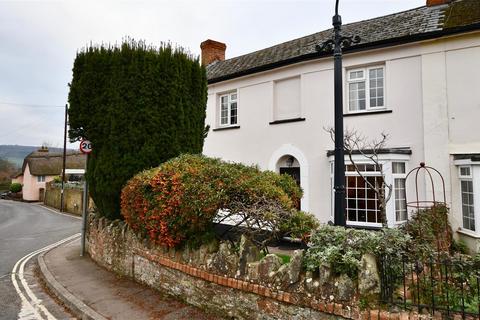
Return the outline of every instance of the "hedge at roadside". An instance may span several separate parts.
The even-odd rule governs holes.
[[[281,227],[298,212],[294,209],[301,199],[302,191],[291,177],[270,172],[262,172],[258,168],[227,162],[198,155],[183,155],[166,162],[156,168],[144,171],[131,179],[123,189],[121,200],[121,213],[133,230],[146,235],[156,243],[172,247],[180,245],[187,241],[197,244],[212,231],[214,218],[219,210],[229,215],[239,215],[246,225],[254,230],[260,227],[269,230],[273,233],[282,233]]]
[[[142,170],[157,166],[161,163],[182,153],[198,153],[202,152],[205,129],[204,123],[207,97],[206,69],[200,65],[198,59],[181,49],[164,44],[157,48],[131,40],[127,40],[120,45],[90,46],[78,52],[73,67],[73,78],[70,85],[69,100],[69,137],[73,141],[85,138],[92,142],[93,150],[89,157],[87,175],[91,195],[101,215],[111,219],[120,218],[120,197],[121,189],[129,179]]]

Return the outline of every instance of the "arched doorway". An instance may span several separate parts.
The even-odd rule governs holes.
[[[309,168],[307,160],[303,153],[297,148],[290,144],[285,144],[276,150],[272,155],[269,162],[269,170],[279,173],[283,173],[291,175],[303,191],[303,196],[301,200],[301,209],[305,211],[309,211],[309,193],[308,170]]]
[[[286,174],[292,177],[296,182],[299,187],[301,187],[301,170],[300,165],[298,161],[294,156],[290,155],[285,155],[280,158],[277,163],[277,172],[281,174]],[[297,209],[301,210],[301,206],[299,202]]]
[[[277,164],[278,172],[281,174],[287,174],[291,176],[297,183],[298,186],[301,186],[301,170],[300,165],[298,161],[294,156],[290,155],[285,155],[278,160]]]

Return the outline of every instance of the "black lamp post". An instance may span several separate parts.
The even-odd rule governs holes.
[[[333,17],[334,34],[333,39],[330,39],[322,44],[315,47],[317,51],[333,51],[334,61],[334,103],[335,107],[334,118],[335,143],[334,176],[335,203],[334,212],[334,224],[338,226],[346,226],[345,206],[346,202],[345,197],[345,174],[343,128],[343,92],[342,87],[343,83],[342,76],[342,48],[350,46],[353,43],[358,43],[361,39],[357,36],[351,37],[340,36],[342,22],[341,17],[338,13],[338,6],[339,0],[336,0],[335,13]]]

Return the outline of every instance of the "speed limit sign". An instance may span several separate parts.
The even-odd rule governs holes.
[[[92,145],[90,141],[88,140],[82,140],[80,143],[80,151],[85,154],[88,154],[92,152]]]

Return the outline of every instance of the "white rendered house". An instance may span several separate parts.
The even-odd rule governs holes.
[[[480,0],[426,0],[428,5],[399,13],[342,26],[343,35],[360,35],[361,42],[344,50],[343,62],[344,96],[344,124],[346,129],[355,130],[370,139],[378,138],[383,131],[390,137],[380,156],[383,173],[359,155],[354,156],[369,180],[383,179],[394,187],[392,199],[387,203],[387,219],[390,227],[403,223],[411,213],[405,203],[415,198],[414,180],[405,181],[406,173],[423,162],[439,170],[445,179],[447,203],[451,209],[451,221],[454,231],[476,252],[480,246]],[[333,61],[331,53],[317,53],[315,47],[331,37],[331,29],[245,55],[225,60],[225,44],[210,40],[202,43],[202,63],[206,64],[209,84],[206,122],[211,128],[204,145],[204,154],[232,161],[259,165],[262,169],[291,174],[305,190],[300,209],[314,213],[323,223],[333,219],[333,165],[331,136],[323,129],[334,126]],[[347,222],[351,226],[380,227],[378,201],[349,163],[346,156]],[[418,193],[421,199],[432,199],[431,185],[421,175]],[[435,184],[437,199],[442,198],[442,189],[437,180]]]

